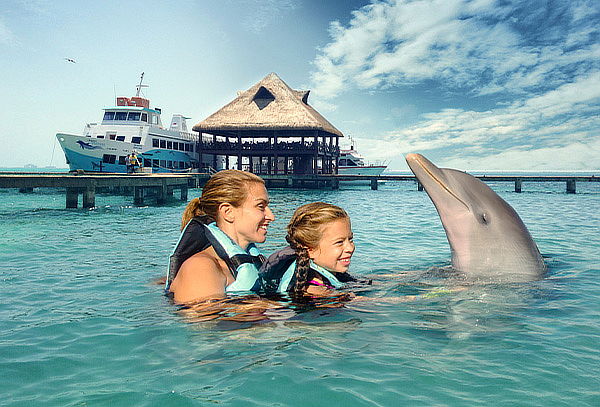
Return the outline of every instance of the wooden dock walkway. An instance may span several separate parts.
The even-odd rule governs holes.
[[[175,174],[159,174],[67,173],[18,173],[0,172],[0,188],[16,188],[23,192],[31,192],[35,188],[66,188],[66,208],[77,208],[80,194],[82,195],[82,207],[87,208],[95,207],[95,196],[98,191],[111,192],[116,194],[133,193],[134,205],[145,205],[145,198],[155,198],[158,204],[164,203],[168,197],[173,195],[173,190],[179,189],[181,200],[188,201],[188,188],[202,187],[211,175],[207,173]],[[419,191],[423,189],[414,175],[382,175],[376,176],[354,175],[295,175],[261,174],[268,188],[327,189],[338,189],[341,181],[363,181],[370,186],[372,190],[377,190],[379,181],[410,181],[416,183]],[[485,182],[514,182],[514,192],[522,192],[523,183],[536,182],[566,183],[566,193],[576,193],[576,184],[583,182],[600,182],[600,176],[501,176],[484,175],[475,177]]]
[[[473,175],[477,178],[486,183],[493,182],[510,182],[514,183],[514,191],[518,193],[522,192],[522,186],[524,182],[564,182],[566,186],[566,193],[576,193],[576,186],[577,182],[600,182],[600,177],[594,176],[537,176],[521,175],[517,176]],[[340,181],[351,181],[362,180],[366,182],[370,182],[371,188],[375,190],[378,188],[378,181],[410,181],[417,182],[419,191],[423,189],[416,179],[415,175],[386,175],[372,176],[350,175],[334,175],[332,176]]]

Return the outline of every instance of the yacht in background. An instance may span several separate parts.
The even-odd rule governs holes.
[[[358,153],[358,152],[354,147],[354,141],[350,138],[351,144],[350,149],[340,149],[340,155],[338,161],[338,174],[343,175],[363,175],[378,176],[387,168],[387,164],[375,164],[365,163],[364,157]]]
[[[143,72],[134,97],[116,97],[116,106],[105,108],[101,123],[89,123],[85,126],[82,136],[57,132],[56,136],[62,148],[71,171],[80,170],[98,172],[127,173],[126,158],[130,153],[136,153],[144,172],[188,172],[198,167],[198,153],[196,152],[199,134],[188,130],[185,116],[178,114],[173,115],[169,129],[162,128],[161,109],[155,107],[151,109],[149,99],[140,96],[141,88],[148,85],[142,85],[144,74]]]

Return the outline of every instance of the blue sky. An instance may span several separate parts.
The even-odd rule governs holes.
[[[404,154],[419,151],[439,165],[467,170],[600,170],[600,1],[498,1],[494,0],[376,1],[237,0],[203,1],[66,1],[16,0],[0,5],[0,92],[3,96],[0,112],[0,168],[29,164],[66,166],[59,146],[53,154],[55,132],[82,132],[85,123],[99,121],[102,108],[113,104],[115,94],[131,97],[141,72],[145,72],[146,94],[154,105],[163,108],[163,123],[177,112],[191,117],[190,125],[202,120],[269,73],[275,72],[294,89],[311,89],[309,102],[345,134],[353,137],[359,150],[370,160],[388,160],[392,169],[405,170]]]

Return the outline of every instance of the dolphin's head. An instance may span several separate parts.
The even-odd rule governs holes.
[[[438,211],[451,248],[453,267],[466,273],[467,276],[477,279],[500,281],[527,281],[539,278],[546,268],[538,249],[526,227],[514,209],[483,182],[464,172],[456,170],[439,168],[420,154],[407,154],[406,160],[410,168],[426,191]]]

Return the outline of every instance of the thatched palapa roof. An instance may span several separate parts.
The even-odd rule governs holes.
[[[239,93],[237,98],[204,120],[193,126],[194,131],[217,134],[224,132],[249,130],[253,131],[268,130],[318,130],[342,137],[342,133],[307,103],[309,91],[300,91],[291,89],[277,74],[271,73],[246,91]]]

